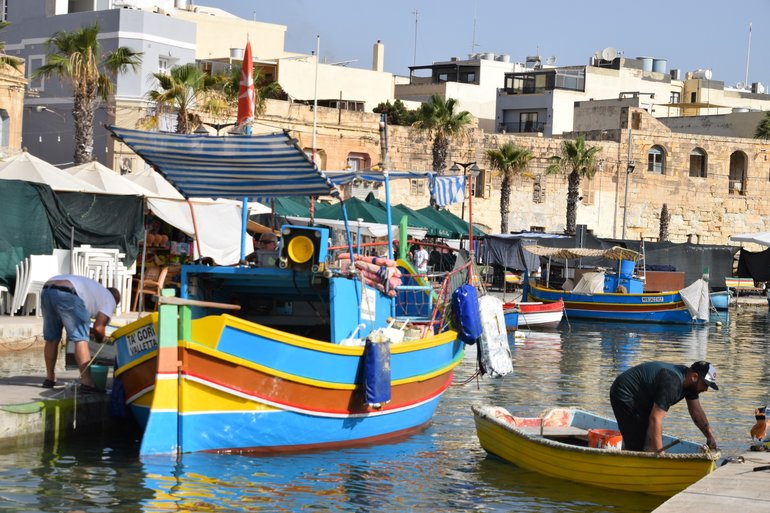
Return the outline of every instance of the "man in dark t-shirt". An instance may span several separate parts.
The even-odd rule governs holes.
[[[699,402],[699,394],[705,392],[709,387],[718,390],[716,383],[716,370],[709,362],[699,361],[694,363],[690,367],[662,362],[651,362],[640,364],[625,371],[616,378],[610,390],[610,401],[623,438],[624,449],[638,451],[663,452],[664,448],[662,443],[663,419],[671,406],[686,398],[690,415],[694,423],[703,433],[710,448],[716,449],[717,445],[706,416]]]

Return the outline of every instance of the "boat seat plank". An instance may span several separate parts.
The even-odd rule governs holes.
[[[549,437],[568,437],[572,436],[577,437],[588,437],[588,430],[571,426],[545,426],[542,430],[542,436]],[[517,428],[529,434],[537,435],[541,435],[541,426],[523,426]]]

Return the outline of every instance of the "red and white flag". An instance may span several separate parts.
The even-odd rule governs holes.
[[[255,92],[253,78],[253,65],[250,41],[247,42],[242,63],[241,76],[239,84],[237,121],[239,127],[253,120],[255,107]]]

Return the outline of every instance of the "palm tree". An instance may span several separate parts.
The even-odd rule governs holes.
[[[265,113],[266,105],[266,99],[271,98],[280,98],[285,94],[278,81],[270,81],[265,78],[263,72],[258,66],[253,69],[253,82],[255,86],[255,116],[260,116]],[[237,107],[239,89],[241,74],[241,67],[232,67],[229,73],[227,74],[214,77],[216,83],[215,88],[220,90],[229,103],[235,107]]]
[[[765,113],[765,115],[756,128],[754,136],[755,138],[767,140],[770,139],[770,111]]]
[[[520,175],[525,175],[528,165],[533,156],[532,152],[528,149],[515,146],[510,142],[495,150],[489,150],[485,153],[490,162],[491,168],[500,172],[502,176],[500,205],[501,213],[501,221],[500,230],[503,234],[508,233],[508,221],[510,210],[510,197],[513,178]]]
[[[559,172],[568,173],[568,182],[566,224],[565,233],[574,234],[576,230],[576,212],[581,179],[592,179],[597,170],[598,164],[597,154],[603,150],[599,147],[587,147],[584,137],[578,137],[575,141],[563,140],[561,147],[561,155],[551,157],[552,163],[546,168],[546,174],[551,174]]]
[[[120,47],[102,56],[101,46],[98,40],[99,26],[98,23],[72,32],[55,32],[46,43],[49,51],[46,63],[33,73],[34,78],[55,76],[61,80],[71,82],[73,93],[73,115],[75,141],[74,164],[87,163],[93,161],[93,127],[95,110],[99,99],[106,102],[114,89],[113,77],[128,70],[136,71],[141,61],[141,53],[126,47]]]
[[[417,130],[424,133],[433,138],[432,150],[433,162],[433,171],[442,175],[446,167],[446,162],[449,144],[452,137],[464,135],[472,118],[468,111],[454,112],[458,100],[451,98],[444,101],[439,94],[434,94],[428,102],[421,105],[417,112],[417,119],[412,126]]]
[[[205,99],[207,91],[213,87],[215,80],[193,63],[173,66],[168,73],[162,72],[153,73],[153,76],[158,83],[159,88],[148,92],[146,97],[155,104],[155,114],[151,119],[150,124],[157,126],[160,116],[168,111],[176,111],[176,133],[189,133],[200,124],[200,118],[192,109],[200,107]]]

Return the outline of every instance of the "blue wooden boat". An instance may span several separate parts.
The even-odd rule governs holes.
[[[728,289],[724,291],[718,291],[710,293],[710,300],[713,307],[718,310],[728,310],[728,309],[732,295]]]
[[[145,316],[113,333],[117,350],[115,378],[121,381],[127,402],[143,429],[140,455],[202,451],[272,453],[336,448],[398,439],[424,428],[430,421],[465,352],[455,331],[423,330],[412,340],[389,324],[400,297],[384,283],[375,286],[350,271],[327,247],[329,232],[327,228],[283,226],[276,265],[266,267],[189,265],[181,267],[180,297],[160,297],[160,313]],[[287,135],[218,137],[153,133],[110,127],[113,134],[155,167],[186,196],[239,198],[277,195],[336,195],[336,185],[314,166]],[[436,327],[449,325],[440,320],[443,311],[435,304]]]
[[[631,250],[617,247],[606,250],[579,248],[551,248],[539,246],[528,246],[524,248],[538,255],[568,259],[599,257],[617,261],[617,270],[604,271],[588,274],[570,290],[555,289],[531,279],[527,281],[525,291],[528,300],[549,303],[563,301],[566,315],[571,319],[587,319],[611,321],[682,324],[704,324],[709,318],[708,283],[702,279],[682,291],[644,292],[644,280],[633,274],[635,262],[639,254]]]

